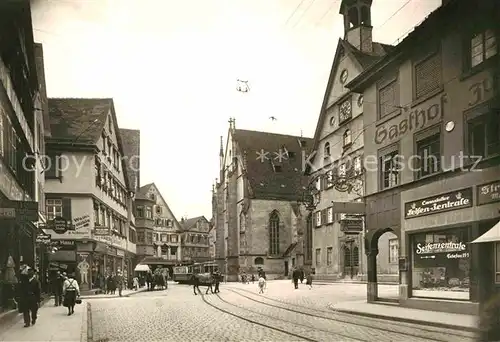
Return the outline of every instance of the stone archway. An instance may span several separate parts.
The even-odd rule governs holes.
[[[371,230],[365,234],[365,252],[367,256],[367,302],[373,302],[381,299],[378,292],[378,268],[377,257],[379,253],[379,240],[383,235],[387,233],[391,233],[395,235],[400,242],[400,234],[399,230],[395,230],[389,227],[385,228]],[[389,250],[389,246],[387,246],[387,250]],[[384,300],[388,300],[385,297]],[[395,299],[391,299],[392,302]]]

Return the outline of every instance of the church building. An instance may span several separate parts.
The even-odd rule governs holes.
[[[241,273],[256,273],[258,269],[264,269],[269,279],[288,277],[293,267],[308,267],[305,252],[305,224],[307,213],[301,203],[304,187],[307,183],[307,178],[303,176],[303,161],[312,143],[311,139],[303,137],[237,129],[233,118],[230,123],[225,149],[221,136],[220,159],[220,175],[213,193],[213,214],[216,233],[216,260],[222,272],[226,274],[229,281],[236,281]]]

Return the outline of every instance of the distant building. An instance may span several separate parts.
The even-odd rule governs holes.
[[[152,204],[152,216],[153,236],[152,234],[153,255],[146,257],[139,262],[149,265],[153,268],[159,266],[171,268],[175,265],[181,263],[182,250],[181,239],[182,227],[173,214],[164,198],[161,194],[158,188],[154,183],[150,183],[141,187],[139,191],[142,197],[148,198]]]
[[[47,223],[45,230],[57,246],[58,250],[51,255],[51,267],[76,273],[82,289],[92,289],[100,286],[98,278],[122,270],[127,278],[133,265],[136,251],[136,246],[129,235],[130,220],[129,213],[131,197],[126,166],[123,157],[123,146],[112,99],[52,98],[48,100],[51,136],[46,138],[47,168],[45,172],[45,180]]]
[[[228,274],[228,280],[235,281],[241,272],[254,272],[259,268],[265,269],[269,278],[276,278],[288,276],[292,267],[308,267],[304,248],[308,243],[304,238],[306,212],[300,204],[307,179],[303,175],[303,162],[306,152],[312,146],[312,140],[308,138],[263,132],[236,129],[233,120],[229,128],[226,146],[220,148],[220,175],[213,200],[213,214],[216,233],[216,259],[221,270]]]
[[[182,219],[181,221],[182,231],[182,236],[181,241],[183,254],[182,255],[182,261],[186,263],[193,262],[202,262],[210,260],[209,247],[209,238],[210,222],[203,216],[198,216],[198,217]]]

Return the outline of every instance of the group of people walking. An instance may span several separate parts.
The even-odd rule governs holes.
[[[80,301],[77,297],[80,297],[80,290],[79,285],[75,278],[73,273],[68,274],[64,272],[57,271],[52,280],[52,291],[54,295],[54,306],[65,306],[68,310],[68,316],[74,314],[74,308],[76,303]]]
[[[309,289],[312,289],[312,274],[310,271],[306,276],[303,269],[295,268],[292,272],[292,280],[295,289],[298,289],[298,282],[303,283],[304,279],[306,280],[306,285],[308,285]]]

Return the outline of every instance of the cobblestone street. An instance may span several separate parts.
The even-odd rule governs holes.
[[[366,287],[350,284],[336,284],[319,286],[309,291],[304,284],[296,291],[288,281],[269,282],[269,287],[264,295],[259,295],[256,286],[251,284],[223,284],[220,295],[211,294],[200,296],[194,296],[190,287],[181,285],[170,285],[168,290],[142,293],[129,298],[91,300],[93,341],[293,341],[373,341],[377,340],[394,341],[472,341],[472,334],[468,333],[412,324],[395,322],[342,314],[328,309],[329,302],[357,299]]]

